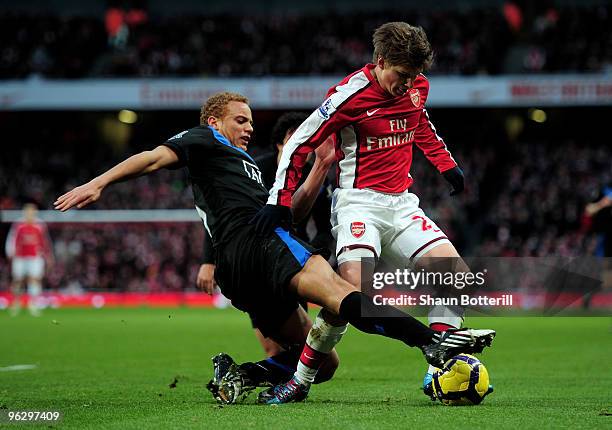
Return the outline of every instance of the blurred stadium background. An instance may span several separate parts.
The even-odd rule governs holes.
[[[207,96],[221,90],[241,91],[251,99],[257,136],[250,150],[257,155],[270,150],[270,130],[276,119],[289,109],[309,112],[319,105],[327,88],[371,59],[370,36],[375,27],[388,20],[402,20],[425,27],[437,55],[429,75],[432,88],[428,104],[432,120],[467,176],[467,193],[448,199],[448,187],[421,155],[413,165],[414,187],[426,212],[436,219],[464,255],[497,256],[570,256],[602,255],[601,237],[609,232],[594,228],[584,209],[612,180],[612,153],[608,123],[612,115],[612,9],[609,1],[585,0],[443,1],[430,4],[414,1],[340,1],[333,4],[319,0],[289,5],[279,1],[254,1],[237,8],[230,2],[185,0],[48,1],[24,0],[19,3],[0,1],[1,62],[0,67],[0,126],[4,135],[0,163],[0,242],[4,243],[11,222],[19,217],[22,204],[32,200],[41,207],[40,217],[48,223],[56,260],[43,285],[52,305],[169,304],[210,305],[212,300],[195,290],[195,277],[201,261],[203,231],[193,207],[191,192],[182,171],[168,171],[112,187],[91,210],[61,214],[50,211],[55,198],[131,154],[155,146],[176,133],[197,124],[199,108]],[[10,266],[4,254],[0,255],[0,307],[10,304]]]

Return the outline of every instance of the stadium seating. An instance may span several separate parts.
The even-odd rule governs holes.
[[[426,29],[436,53],[436,59],[431,73],[468,75],[481,74],[557,72],[606,72],[612,67],[612,55],[603,35],[612,27],[610,6],[556,7],[542,5],[525,11],[518,17],[510,18],[501,7],[486,7],[455,10],[413,10],[281,15],[277,13],[255,16],[231,14],[148,17],[144,15],[127,21],[118,36],[113,28],[105,28],[104,16],[81,16],[67,17],[51,14],[4,13],[0,18],[0,33],[4,41],[0,71],[0,79],[23,78],[34,75],[56,78],[142,76],[239,76],[344,74],[371,60],[368,42],[372,30],[392,16],[396,19],[419,24]]]

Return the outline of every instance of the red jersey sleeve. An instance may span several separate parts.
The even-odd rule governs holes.
[[[270,195],[267,204],[280,205],[290,207],[292,196],[298,186],[308,154],[324,142],[326,138],[355,120],[355,113],[351,101],[364,89],[370,85],[370,81],[362,70],[348,77],[337,86],[331,89],[328,97],[319,108],[314,111],[297,129],[284,147],[277,171],[275,182],[270,191]]]
[[[426,157],[437,169],[441,173],[458,166],[447,147],[443,139],[437,133],[436,129],[430,119],[424,105],[419,118],[419,123],[415,132],[415,143],[423,152]],[[424,104],[428,95],[429,87],[429,82],[426,81],[424,98],[423,96]]]

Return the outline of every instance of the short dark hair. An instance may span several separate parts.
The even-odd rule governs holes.
[[[201,108],[200,119],[200,125],[206,125],[209,117],[212,116],[220,119],[224,116],[227,110],[227,105],[232,101],[242,102],[248,104],[249,102],[248,98],[241,94],[230,92],[220,92],[209,97]]]
[[[433,59],[433,50],[422,27],[418,26],[413,26],[404,22],[390,22],[382,25],[376,29],[373,35],[373,42],[374,48],[373,61],[375,64],[380,56],[392,66],[403,66],[416,71],[425,71],[431,66]]]
[[[271,135],[271,143],[275,150],[277,150],[276,145],[282,145],[286,133],[290,131],[294,131],[308,118],[307,114],[300,112],[287,112],[280,116],[273,127]]]

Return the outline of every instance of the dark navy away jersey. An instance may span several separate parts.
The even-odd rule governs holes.
[[[233,145],[221,134],[209,126],[199,126],[182,132],[163,143],[176,153],[179,159],[177,167],[187,167],[193,190],[196,208],[212,238],[214,246],[227,242],[237,228],[244,225],[264,206],[268,196],[268,190],[263,186],[262,174],[256,163],[247,152]]]

